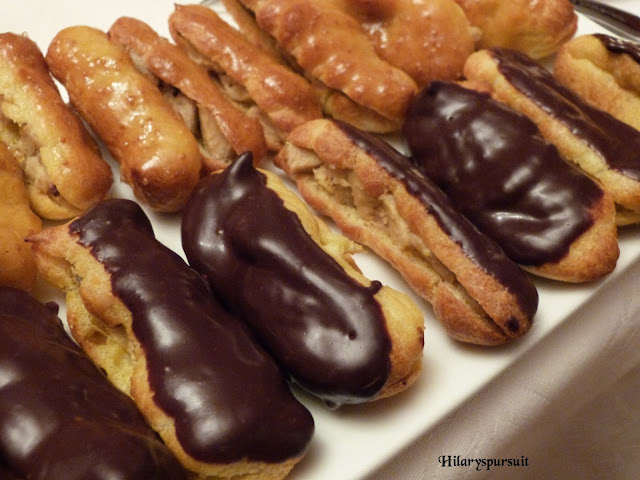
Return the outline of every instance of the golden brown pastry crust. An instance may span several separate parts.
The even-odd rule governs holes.
[[[202,161],[197,142],[180,117],[165,100],[155,85],[136,69],[130,57],[124,49],[108,39],[106,33],[92,27],[78,26],[63,29],[52,40],[45,58],[53,75],[65,86],[72,104],[101,139],[119,164],[122,180],[131,186],[136,197],[156,210],[169,212],[180,210],[200,177]]]
[[[40,216],[50,219],[66,219],[80,213],[106,196],[111,186],[113,179],[110,167],[99,155],[97,146],[75,114],[67,107],[49,73],[41,51],[28,37],[11,33],[0,34],[0,138],[6,143],[23,168],[27,182],[27,189],[32,207]]]
[[[624,53],[614,53],[608,50],[599,38],[593,35],[584,35],[573,39],[562,47],[556,57],[554,68],[554,74],[559,81],[576,92],[589,102],[635,128],[640,131],[640,63],[628,54]]]
[[[497,61],[490,50],[480,50],[470,56],[465,66],[465,76],[475,82],[484,83],[493,98],[501,101],[532,119],[537,125],[544,137],[556,146],[564,158],[574,163],[585,172],[599,181],[612,195],[617,207],[616,221],[617,225],[625,225],[640,221],[640,182],[608,166],[602,156],[560,122],[513,86],[499,71]]]
[[[453,0],[330,0],[339,8],[355,18],[364,30],[380,58],[399,68],[411,76],[421,89],[432,80],[453,80],[461,77],[465,59],[475,50],[474,32],[460,6]]]
[[[317,211],[332,218],[347,237],[371,248],[400,272],[412,288],[432,305],[436,316],[451,336],[460,341],[485,345],[501,345],[529,331],[532,319],[508,290],[464,253],[463,249],[440,226],[433,214],[411,194],[405,186],[380,166],[367,150],[358,148],[345,133],[333,121],[324,119],[307,123],[293,132],[274,161],[296,182],[302,196]],[[516,329],[508,327],[515,318]]]
[[[224,95],[219,86],[209,76],[205,69],[191,60],[184,51],[160,36],[144,22],[130,17],[120,17],[111,27],[108,32],[110,39],[123,46],[135,59],[139,59],[145,69],[162,82],[178,90],[174,95],[182,94],[195,103],[197,109],[206,109],[216,124],[210,131],[195,135],[202,138],[207,170],[212,171],[223,168],[239,155],[250,150],[256,163],[262,161],[266,154],[266,144],[262,128],[258,120],[243,113]],[[206,120],[199,122],[199,132],[207,128],[209,124]],[[219,138],[214,141],[207,142],[208,138],[217,133]]]
[[[319,82],[323,88],[343,94],[356,105],[363,108],[370,126],[376,127],[375,131],[382,133],[398,129],[409,101],[417,91],[417,85],[409,75],[378,57],[368,38],[356,19],[347,14],[328,0],[309,2],[302,0],[242,0],[243,4],[255,13],[258,24],[275,38],[281,48],[294,58],[298,65],[312,81]],[[347,100],[336,102],[332,100],[325,109],[331,115],[362,127],[355,116],[345,119],[338,107]],[[375,126],[370,111],[381,117],[380,125]],[[326,93],[322,102],[327,103]]]
[[[212,72],[222,74],[232,80],[236,88],[243,90],[245,99],[257,104],[262,120],[268,122],[264,130],[275,130],[275,137],[267,137],[270,149],[278,149],[286,135],[295,127],[309,120],[323,116],[321,109],[308,82],[303,78],[261,50],[255,47],[236,30],[221,19],[211,10],[201,5],[177,5],[169,20],[171,34],[176,43],[188,52],[193,59],[204,65]]]
[[[29,235],[39,232],[42,228],[42,223],[39,217],[31,211],[23,173],[17,161],[10,152],[4,143],[0,141],[0,216],[3,220],[0,224],[0,286],[6,286],[18,288],[24,290],[30,290],[36,285],[37,277],[37,269],[30,246],[25,240]]]
[[[481,33],[478,48],[504,47],[514,49],[525,53],[535,59],[546,57],[557,51],[562,44],[572,38],[577,29],[577,16],[569,0],[455,0],[462,8],[473,26],[478,27]]]
[[[379,303],[383,313],[392,346],[390,355],[391,369],[388,379],[384,386],[372,400],[384,398],[394,395],[410,387],[417,379],[421,373],[424,323],[422,314],[410,297],[384,284],[374,297]],[[314,215],[305,202],[284,185],[280,178],[273,173],[265,170],[260,170],[267,178],[267,187],[274,191],[283,201],[284,207],[296,214],[305,230],[316,243],[341,266],[344,271],[361,285],[370,286],[372,282],[362,274],[352,255],[363,251],[362,247],[341,234],[331,231],[321,219]]]

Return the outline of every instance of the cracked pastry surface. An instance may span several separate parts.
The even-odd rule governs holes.
[[[42,217],[55,220],[67,219],[78,214],[108,195],[113,179],[110,166],[100,157],[97,146],[76,115],[64,102],[49,72],[42,53],[36,44],[26,36],[3,32],[0,36],[0,138],[18,160],[24,172],[30,201],[35,212]]]
[[[202,158],[197,142],[177,112],[173,110],[153,83],[137,70],[130,57],[124,49],[110,40],[105,32],[89,26],[75,26],[65,28],[56,34],[48,48],[46,60],[51,72],[66,87],[71,103],[101,140],[119,164],[121,180],[130,185],[137,199],[159,211],[172,212],[180,210],[199,178],[202,168]]]
[[[418,89],[414,80],[406,73],[380,58],[356,19],[328,0],[309,2],[301,0],[242,0],[243,4],[254,13],[258,24],[276,39],[278,46],[294,59],[296,63],[318,90],[325,113],[355,125],[360,128],[382,133],[398,130],[408,102]]]
[[[260,162],[266,154],[266,143],[262,127],[258,120],[244,113],[224,95],[219,84],[210,77],[206,69],[198,65],[189,58],[186,52],[160,36],[144,22],[130,17],[120,17],[110,28],[108,32],[109,38],[122,46],[129,52],[137,67],[144,73],[148,73],[172,105],[181,115],[199,142],[204,158],[205,167],[208,172],[223,168],[239,155],[247,151],[251,151],[256,162]]]
[[[437,318],[452,337],[465,342],[487,345],[501,344],[525,334],[529,329],[537,307],[537,291],[526,274],[491,241],[479,232],[453,208],[442,192],[412,170],[408,160],[383,142],[343,123],[325,119],[307,123],[294,131],[274,161],[296,182],[302,196],[317,211],[332,218],[346,236],[370,248],[400,272],[412,288],[432,305]]]

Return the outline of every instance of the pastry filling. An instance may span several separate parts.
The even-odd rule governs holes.
[[[475,311],[485,316],[483,309],[466,291],[462,284],[458,282],[454,274],[442,263],[416,234],[412,232],[407,224],[398,212],[391,194],[387,192],[377,197],[367,193],[354,171],[344,169],[330,168],[324,165],[318,165],[311,169],[314,181],[332,201],[353,212],[350,217],[360,218],[363,223],[371,225],[376,232],[386,238],[386,243],[392,244],[400,251],[404,257],[413,259],[415,263],[423,266],[423,270],[429,273],[432,285],[444,282],[453,285],[463,298],[466,303]]]
[[[27,128],[17,124],[0,111],[0,140],[7,144],[11,152],[18,161],[25,174],[28,185],[43,194],[53,197],[59,197],[59,193],[55,185],[51,180],[44,165],[42,164],[38,145],[32,140],[28,134]]]

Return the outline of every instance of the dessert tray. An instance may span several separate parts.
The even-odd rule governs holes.
[[[585,285],[568,285],[535,279],[539,294],[539,306],[531,332],[509,345],[497,348],[475,347],[458,343],[450,339],[435,319],[428,304],[416,296],[399,275],[373,254],[364,253],[356,256],[357,263],[369,278],[378,280],[410,295],[423,310],[425,321],[425,344],[422,376],[412,388],[396,397],[366,405],[344,406],[337,410],[329,410],[319,401],[296,391],[315,419],[316,432],[307,455],[288,476],[293,480],[306,479],[355,480],[364,478],[432,428],[481,389],[489,384],[537,345],[549,338],[563,323],[570,322],[576,313],[596,301],[600,290],[617,282],[632,267],[640,261],[640,231],[634,227],[622,228],[619,235],[620,257],[615,271],[605,279]],[[24,0],[18,3],[4,1],[0,7],[0,31],[26,32],[44,51],[57,31],[67,26],[85,24],[106,30],[119,16],[131,16],[145,21],[163,35],[168,36],[166,20],[173,9],[174,1],[113,0],[106,2],[91,2],[75,0],[61,0],[54,2]],[[155,213],[144,207],[152,222],[157,238],[167,246],[183,256],[179,232],[179,216]],[[34,294],[43,301],[53,300],[61,303],[60,316],[64,321],[64,301],[61,294],[45,285],[40,285]],[[580,14],[578,34],[605,32],[603,28]],[[116,181],[111,194],[116,197],[134,198],[128,186]],[[116,179],[119,175],[113,162]]]

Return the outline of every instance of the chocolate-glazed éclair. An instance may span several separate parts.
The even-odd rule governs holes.
[[[625,55],[611,55],[599,41],[591,36],[582,36],[572,40],[562,47],[556,58],[553,76],[547,69],[521,54],[503,49],[482,50],[474,52],[467,60],[464,70],[466,78],[473,84],[480,85],[490,93],[493,98],[504,103],[533,120],[544,137],[556,146],[563,158],[574,164],[601,184],[613,197],[616,208],[616,224],[620,226],[640,222],[640,132],[620,118],[635,118],[634,109],[635,94],[628,91],[617,82],[633,84],[637,76],[627,68],[638,65]],[[602,73],[617,65],[622,66],[620,74]],[[578,59],[586,55],[597,59],[594,63]],[[628,117],[621,116],[622,110],[631,113]]]
[[[279,462],[299,455],[305,450],[313,431],[313,421],[309,413],[294,397],[275,363],[255,342],[243,323],[230,315],[220,306],[200,275],[186,265],[180,257],[155,239],[149,220],[137,203],[125,200],[113,200],[102,203],[71,223],[68,228],[103,266],[109,274],[114,295],[122,301],[132,315],[132,332],[139,344],[146,361],[149,385],[155,404],[175,422],[176,436],[185,453],[200,461],[210,463],[228,463],[246,459],[270,463]]]
[[[475,226],[464,218],[445,194],[433,183],[412,169],[407,159],[381,139],[360,131],[343,122],[336,122],[339,126],[350,138],[352,142],[375,158],[379,165],[397,180],[404,184],[408,192],[422,203],[436,219],[441,227],[456,243],[460,245],[465,253],[516,296],[518,303],[527,317],[532,318],[537,310],[538,296],[529,279],[516,264],[509,260],[502,249],[487,237],[479,233]],[[513,318],[513,323],[507,326],[515,332],[522,327]]]
[[[212,295],[204,279],[187,265],[180,256],[155,239],[150,221],[138,203],[125,199],[112,199],[100,203],[70,223],[51,227],[28,237],[41,275],[48,282],[66,292],[67,318],[71,333],[83,349],[117,387],[131,396],[145,418],[194,479],[219,478],[259,478],[281,480],[302,459],[313,434],[314,424],[310,413],[293,395],[277,365],[257,343],[244,324],[225,311]]]
[[[495,242],[484,235],[454,208],[447,196],[431,181],[418,173],[409,160],[383,140],[339,121],[324,119],[310,122],[294,130],[273,162],[296,182],[300,194],[316,211],[331,218],[346,237],[369,248],[399,272],[415,292],[431,304],[436,318],[454,340],[481,345],[500,345],[522,336],[531,328],[533,316],[537,308],[538,296],[532,281],[504,252]]]
[[[372,398],[386,383],[390,368],[389,356],[391,345],[381,308],[374,296],[381,287],[379,281],[367,286],[361,285],[348,275],[336,261],[317,245],[305,230],[295,213],[286,208],[277,193],[267,187],[265,174],[252,167],[251,154],[244,154],[222,173],[207,177],[201,181],[184,210],[182,229],[183,247],[191,266],[206,277],[213,291],[228,308],[246,321],[292,379],[303,387],[332,405],[359,402]]]
[[[525,116],[492,99],[490,95],[450,82],[433,82],[416,97],[410,106],[403,132],[410,148],[414,164],[446,193],[460,211],[484,233],[495,240],[514,261],[533,270],[545,264],[556,263],[566,258],[577,239],[593,226],[595,221],[594,207],[606,200],[613,213],[613,201],[597,183],[562,158],[555,146],[544,139],[535,124]],[[615,262],[603,262],[609,253],[593,249],[592,254],[598,256],[601,269],[591,272],[580,280],[591,279],[609,273]],[[576,279],[574,270],[570,276],[551,267],[544,272],[546,276],[562,279]]]
[[[550,72],[523,54],[511,50],[495,48],[489,52],[497,62],[497,68],[507,81],[546,112],[565,125],[573,134],[582,139],[593,149],[597,151],[606,164],[611,168],[634,180],[640,180],[640,132],[603,111],[591,106],[576,94],[556,81]]]
[[[57,308],[41,304],[23,291],[11,288],[0,288],[0,394],[0,478],[15,478],[1,474],[4,467],[18,478],[33,479],[97,480],[186,479],[186,474],[177,461],[145,422],[131,399],[115,388],[68,336],[56,314]]]

